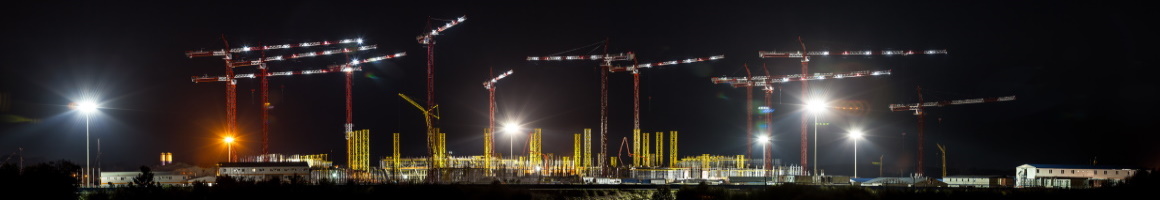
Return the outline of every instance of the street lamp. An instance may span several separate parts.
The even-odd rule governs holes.
[[[824,111],[826,107],[825,103],[820,100],[813,100],[808,103],[807,107],[810,112],[814,115],[814,144],[813,167],[813,171],[814,175],[817,175],[817,134],[818,114]]]
[[[765,135],[762,135],[757,138],[759,142],[762,146],[762,156],[763,168],[762,168],[765,173],[763,173],[763,182],[769,182],[765,179],[767,179],[769,175],[769,167],[770,169],[769,162],[769,157],[767,156],[767,152],[768,146],[770,142],[770,137]]]
[[[506,123],[503,128],[505,132],[509,135],[509,155],[513,156],[514,159],[514,137],[520,132],[521,128],[518,124],[512,123]]]
[[[232,157],[232,145],[235,140],[235,138],[231,136],[227,136],[223,139],[227,146],[227,162],[233,162]]]
[[[92,174],[90,164],[90,149],[89,145],[90,131],[90,123],[92,114],[98,111],[99,106],[96,102],[85,100],[87,101],[75,102],[69,105],[71,109],[77,110],[85,116],[86,132],[86,162],[85,171],[82,175],[82,179],[85,181],[84,186],[91,186],[92,179],[91,174]]]
[[[853,132],[849,133],[849,137],[854,140],[854,177],[857,178],[857,150],[857,146],[858,142],[862,137],[863,133],[860,131],[851,131]]]

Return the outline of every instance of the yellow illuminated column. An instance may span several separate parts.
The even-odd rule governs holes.
[[[678,132],[676,131],[671,131],[670,134],[670,150],[669,154],[670,160],[670,167],[677,167],[676,165],[678,161],[678,155],[677,140]]]
[[[655,137],[656,143],[656,155],[654,155],[655,163],[654,167],[655,166],[659,167],[663,166],[663,146],[664,142],[663,137],[663,132],[656,132],[656,139]]]
[[[398,172],[399,174],[398,168],[400,165],[400,134],[398,133],[393,133],[392,156],[392,171],[393,169],[392,175],[396,177],[396,180],[398,177]]]
[[[582,166],[585,167],[591,167],[591,153],[592,149],[591,142],[591,129],[584,129],[583,131],[584,136],[583,155]]]
[[[633,136],[632,134],[633,144],[631,151],[630,149],[631,154],[630,156],[632,159],[632,166],[630,167],[638,167],[642,166],[640,162],[642,160],[639,158],[640,154],[640,133],[641,135],[640,129],[634,129]]]
[[[535,128],[529,140],[529,157],[530,167],[534,168],[535,166],[539,166],[542,160],[541,151],[541,139],[542,133],[540,128]]]
[[[741,169],[743,169],[745,165],[745,156],[743,155],[736,155],[736,161],[735,159],[736,168]]]
[[[642,159],[642,164],[646,167],[651,167],[650,150],[649,140],[650,138],[648,133],[642,133],[642,147],[640,151]]]
[[[447,166],[447,159],[450,158],[447,154],[447,133],[438,133],[438,152],[440,152],[440,160],[440,164],[438,164],[438,166],[443,167]]]
[[[574,158],[572,164],[575,167],[580,166],[580,158],[582,157],[581,152],[582,142],[581,138],[581,134],[577,133],[575,134],[574,135],[574,149],[572,158],[573,157]]]
[[[485,169],[492,169],[491,161],[494,149],[493,146],[493,131],[489,128],[485,128],[484,131],[484,156],[483,154]]]

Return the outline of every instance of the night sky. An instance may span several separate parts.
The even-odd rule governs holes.
[[[1157,88],[1144,68],[1155,32],[1145,30],[1149,23],[1142,5],[1080,1],[1031,3],[1002,1],[869,3],[855,2],[799,3],[795,1],[755,3],[651,2],[492,3],[317,2],[215,3],[189,2],[113,3],[100,1],[59,4],[32,2],[0,8],[3,49],[0,53],[0,152],[5,159],[22,147],[26,163],[65,160],[84,163],[85,118],[66,106],[88,92],[99,96],[103,109],[93,117],[91,132],[95,160],[97,138],[101,140],[101,159],[105,170],[132,170],[141,165],[156,165],[160,152],[173,152],[174,161],[206,166],[225,160],[225,146],[220,139],[226,123],[223,83],[191,83],[190,76],[225,74],[220,58],[186,58],[185,51],[222,49],[222,34],[233,47],[361,38],[380,48],[364,53],[269,63],[272,71],[315,69],[356,58],[406,52],[408,56],[363,65],[354,80],[354,129],[370,129],[372,163],[390,154],[390,133],[403,133],[402,154],[407,157],[425,156],[423,119],[419,111],[396,95],[401,92],[423,103],[426,97],[426,55],[415,37],[426,31],[427,18],[448,19],[466,15],[468,20],[436,36],[436,97],[443,119],[440,123],[453,156],[482,154],[482,130],[487,127],[487,92],[480,83],[491,78],[488,70],[516,72],[497,84],[497,121],[518,120],[529,127],[542,128],[545,153],[571,155],[572,134],[591,127],[595,138],[599,132],[599,74],[596,61],[531,62],[526,56],[602,54],[603,50],[589,45],[609,40],[608,53],[635,52],[640,63],[725,55],[725,60],[651,68],[641,71],[641,126],[645,132],[680,131],[680,156],[745,154],[745,89],[710,83],[710,77],[745,75],[744,64],[760,75],[763,64],[774,74],[800,74],[799,59],[759,59],[758,50],[797,51],[799,35],[809,50],[908,50],[947,49],[949,55],[812,57],[810,73],[892,69],[892,76],[810,82],[813,94],[838,102],[864,102],[870,110],[856,113],[831,112],[820,116],[818,162],[830,174],[852,174],[853,146],[844,134],[857,128],[868,135],[859,144],[859,169],[876,177],[878,168],[869,163],[883,157],[887,177],[914,171],[917,125],[913,112],[891,112],[886,105],[919,102],[915,87],[921,85],[925,102],[1016,95],[1017,101],[927,108],[925,165],[928,175],[939,169],[936,143],[948,147],[948,166],[963,173],[1006,172],[1021,164],[1097,164],[1160,168],[1160,153],[1155,132]],[[272,154],[330,154],[330,159],[345,166],[343,75],[333,74],[270,78]],[[785,83],[773,95],[774,123],[772,156],[785,164],[799,164],[801,83]],[[632,133],[632,74],[621,72],[609,76],[609,154],[617,155],[622,139]],[[241,143],[234,146],[242,156],[260,153],[258,79],[241,79],[237,95]],[[496,137],[496,151],[507,155],[508,136]],[[239,58],[257,58],[259,53],[238,54]],[[754,101],[762,101],[761,90],[754,90]],[[254,67],[242,67],[238,73],[254,72]],[[302,51],[269,51],[268,55]],[[753,157],[762,155],[755,144]]]

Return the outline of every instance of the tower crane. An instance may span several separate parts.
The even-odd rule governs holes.
[[[639,155],[640,151],[636,149],[640,143],[639,138],[635,136],[641,134],[640,123],[640,107],[639,90],[640,71],[641,69],[665,66],[671,65],[692,63],[724,59],[724,55],[715,55],[715,56],[677,60],[640,64],[625,66],[614,66],[608,68],[609,72],[631,72],[633,76],[633,105],[634,111],[633,115],[634,121],[634,127],[633,131],[634,139],[633,155]],[[633,163],[633,167],[637,167],[638,163]]]
[[[717,55],[708,57],[694,58],[650,63],[629,65],[625,66],[613,66],[611,62],[620,61],[636,60],[635,54],[631,52],[614,55],[607,54],[607,39],[604,43],[605,55],[569,56],[556,56],[528,57],[527,60],[532,61],[550,61],[573,60],[603,60],[599,70],[601,74],[601,153],[598,157],[598,165],[604,167],[604,159],[607,155],[606,151],[607,147],[606,141],[607,131],[607,103],[608,99],[607,94],[608,89],[607,82],[607,73],[624,72],[630,72],[633,74],[634,108],[634,135],[640,134],[639,105],[639,74],[641,69],[665,66],[723,59],[724,55]],[[637,141],[634,137],[634,143],[640,143]]]
[[[636,55],[631,52],[616,54],[607,54],[608,43],[608,39],[603,42],[604,55],[581,55],[559,56],[541,56],[543,57],[531,56],[527,57],[527,61],[552,61],[575,60],[585,60],[602,61],[597,70],[600,72],[601,85],[600,114],[600,140],[601,148],[597,160],[597,165],[601,168],[602,173],[606,173],[604,160],[607,156],[607,145],[606,141],[608,116],[607,115],[607,108],[608,104],[607,95],[608,91],[607,82],[607,77],[608,71],[613,67],[612,62],[634,60]]]
[[[436,104],[434,94],[435,87],[434,82],[434,57],[435,37],[444,31],[466,20],[465,15],[452,20],[445,20],[449,22],[439,27],[434,28],[416,37],[416,40],[426,48],[427,56],[427,106],[427,110],[433,110]],[[429,156],[434,156],[437,152],[433,149],[439,134],[434,129],[434,124],[428,128],[427,141],[427,148]],[[432,18],[428,18],[427,23],[427,28],[431,28],[431,24]],[[436,123],[438,122],[427,119],[432,123]]]
[[[759,51],[758,53],[760,58],[801,58],[802,74],[808,74],[808,65],[811,56],[827,56],[831,55],[854,56],[892,56],[897,55],[901,56],[916,55],[923,55],[946,54],[947,50],[928,50],[924,51],[902,50],[893,50],[871,51],[867,50],[857,51],[837,51],[833,54],[828,51],[807,51],[806,47],[800,36],[798,40],[802,50],[800,51]],[[808,165],[807,152],[808,143],[807,136],[806,113],[803,111],[801,119],[801,158],[802,168],[805,169]],[[808,100],[808,83],[804,82],[802,84],[801,99]]]
[[[488,128],[485,132],[484,140],[485,140],[484,152],[485,164],[487,169],[491,169],[491,159],[494,154],[494,136],[495,118],[494,118],[496,106],[495,99],[495,90],[496,88],[495,84],[500,80],[509,76],[513,73],[513,69],[508,71],[497,76],[487,81],[483,82],[483,86],[489,91],[489,119]]]
[[[405,56],[405,52],[395,53],[396,54],[373,57],[359,60],[353,60],[347,63],[327,66],[325,69],[318,69],[286,71],[267,72],[264,62],[259,64],[260,68],[259,73],[236,74],[232,76],[195,76],[191,77],[191,81],[195,83],[220,82],[236,83],[236,79],[251,78],[260,78],[262,91],[262,111],[263,133],[263,154],[268,154],[268,141],[267,137],[268,125],[268,110],[270,106],[268,100],[268,84],[267,77],[318,74],[341,72],[345,73],[346,82],[346,102],[347,108],[346,112],[347,120],[346,128],[353,129],[351,114],[351,81],[353,71],[361,71],[361,67],[357,66],[360,64],[379,61],[398,57]],[[345,133],[346,138],[349,139],[349,135],[352,130]]]
[[[762,87],[765,93],[765,106],[771,106],[771,95],[775,84],[793,82],[803,82],[829,79],[839,79],[869,76],[889,75],[893,72],[890,70],[868,70],[838,73],[816,73],[812,75],[799,74],[770,76],[767,69],[765,70],[766,76],[751,76],[747,64],[745,67],[747,73],[747,77],[714,77],[710,80],[716,84],[729,84],[734,87],[745,87],[747,91],[747,98],[751,98],[751,87]],[[751,151],[752,139],[752,106],[747,99],[747,114],[748,118],[747,133],[747,151]],[[767,129],[768,133],[772,133],[771,128],[772,125],[771,114],[767,112],[766,116]],[[763,163],[768,167],[769,163]]]
[[[914,115],[916,115],[918,123],[917,122],[918,136],[917,167],[916,172],[919,174],[923,174],[924,136],[924,120],[925,112],[923,111],[925,107],[941,107],[951,105],[976,104],[981,103],[997,102],[1012,101],[1017,99],[1015,95],[998,97],[966,99],[946,101],[923,102],[922,97],[921,86],[916,87],[920,103],[902,104],[890,104],[889,107],[892,111],[915,111]]]
[[[232,135],[237,133],[236,94],[236,81],[232,80],[234,76],[233,68],[245,66],[259,66],[259,74],[263,75],[266,74],[267,67],[264,63],[268,61],[275,61],[341,53],[350,53],[356,51],[362,51],[378,48],[374,45],[354,48],[345,48],[338,50],[331,50],[283,56],[264,57],[264,50],[284,49],[323,46],[342,44],[362,43],[363,39],[347,39],[335,41],[308,42],[252,47],[244,46],[240,48],[230,48],[223,34],[222,38],[225,45],[225,49],[213,51],[206,51],[202,50],[186,52],[187,57],[191,58],[204,57],[223,57],[226,65],[226,73],[224,82],[226,82],[227,132]],[[262,107],[262,154],[268,154],[268,110],[269,106],[268,97],[268,82],[265,76],[261,76]],[[251,51],[263,51],[263,56],[256,60],[236,62],[232,60],[232,53],[243,53]]]

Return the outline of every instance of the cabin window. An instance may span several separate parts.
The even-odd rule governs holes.
[[[1049,172],[1049,174],[1054,172],[1052,171],[1054,170],[1049,170],[1048,174]]]
[[[1076,173],[1075,170],[1071,170],[1071,173],[1074,174]]]

